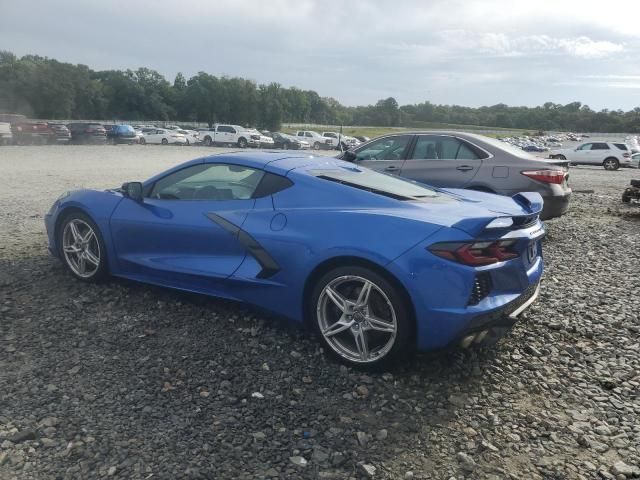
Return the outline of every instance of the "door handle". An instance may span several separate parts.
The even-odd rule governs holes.
[[[459,171],[466,171],[473,170],[474,167],[467,165],[463,165],[456,168]]]
[[[397,166],[388,166],[383,170],[392,172],[394,171],[398,171],[401,169]]]

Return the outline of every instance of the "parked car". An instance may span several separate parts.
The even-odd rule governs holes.
[[[99,143],[106,143],[106,131],[103,125],[97,123],[77,122],[68,124],[67,126],[71,134],[71,142],[76,144]]]
[[[528,152],[544,152],[549,150],[549,148],[534,144],[529,144],[522,147],[522,150]]]
[[[640,168],[640,153],[634,153],[631,158],[631,162],[629,166],[633,168]]]
[[[304,140],[296,138],[295,136],[287,134],[280,132],[276,132],[271,134],[274,142],[274,148],[286,150],[298,150],[309,149],[310,147],[309,143]]]
[[[106,130],[107,142],[114,145],[119,144],[127,144],[131,145],[139,142],[136,132],[132,126],[128,125],[109,125]]]
[[[68,272],[80,281],[93,282],[110,275],[250,303],[302,324],[305,320],[316,330],[327,351],[350,365],[378,366],[396,360],[415,349],[423,351],[454,345],[491,344],[503,335],[538,295],[543,263],[540,247],[545,228],[538,218],[543,202],[538,193],[516,193],[513,198],[460,190],[442,191],[331,158],[284,156],[265,152],[209,156],[184,163],[142,182],[128,182],[117,190],[77,190],[59,197],[45,217],[50,252],[61,259]]]
[[[200,137],[199,136],[199,132],[198,132],[194,130],[188,130],[179,129],[175,130],[175,131],[182,134],[186,136],[187,141],[187,145],[196,145],[200,143],[201,143]]]
[[[338,145],[335,139],[324,137],[317,132],[313,131],[297,131],[295,135],[297,138],[306,140],[314,150],[329,150],[334,149]]]
[[[15,123],[11,125],[14,144],[23,145],[39,145],[55,143],[56,139],[56,135],[46,122],[25,122],[21,123]]]
[[[256,129],[246,129],[245,131],[249,136],[249,145],[258,148],[273,148],[274,144],[274,140],[269,136],[262,133]]]
[[[144,133],[144,130],[139,142],[141,144],[159,144],[166,145],[170,144],[181,145],[187,145],[188,141],[185,135],[172,130],[162,129],[152,129]]]
[[[361,144],[356,138],[341,134],[338,132],[322,132],[323,137],[332,139],[332,144],[336,149],[347,150],[353,148],[355,148]]]
[[[246,148],[249,146],[259,146],[261,140],[251,139],[250,134],[245,127],[234,125],[220,124],[212,127],[202,129],[198,129],[199,135],[204,145],[208,146],[213,145],[234,145],[240,148]]]
[[[11,145],[13,142],[13,134],[11,128],[11,124],[7,122],[0,122],[0,146],[7,145]]]
[[[626,143],[600,142],[588,142],[580,145],[575,148],[569,148],[554,150],[550,152],[549,158],[564,160],[568,160],[571,164],[580,165],[601,165],[607,170],[616,170],[623,166],[629,166],[631,162],[631,154]]]
[[[525,152],[521,149],[495,139],[474,134],[457,132],[406,132],[379,137],[356,148],[343,153],[340,158],[383,172],[404,177],[438,187],[464,188],[511,196],[520,191],[531,191],[540,193],[544,199],[543,220],[563,215],[568,209],[571,194],[567,161],[541,159]]]
[[[68,143],[71,139],[71,134],[67,126],[61,123],[53,123],[49,122],[48,127],[53,131],[56,143]]]

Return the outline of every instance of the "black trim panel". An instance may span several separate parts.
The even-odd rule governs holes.
[[[237,239],[248,251],[256,260],[262,268],[256,277],[262,279],[270,277],[279,271],[280,267],[277,263],[258,241],[247,232],[243,230],[238,226],[217,214],[210,212],[206,214],[208,218],[233,235],[237,237]]]

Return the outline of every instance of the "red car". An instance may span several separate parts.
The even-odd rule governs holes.
[[[56,141],[56,135],[46,122],[23,122],[21,123],[14,123],[11,128],[12,130],[14,144],[21,145],[44,144],[52,143]]]

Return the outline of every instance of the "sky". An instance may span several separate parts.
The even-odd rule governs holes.
[[[628,110],[640,106],[640,1],[512,0],[186,0],[0,0],[0,48],[21,55],[32,53],[99,69],[154,68],[172,81],[178,71],[188,77],[200,71],[310,89],[348,105],[366,105],[391,96],[401,104],[425,102],[474,106],[501,104],[535,106],[548,101],[564,104],[578,100],[594,109]]]

